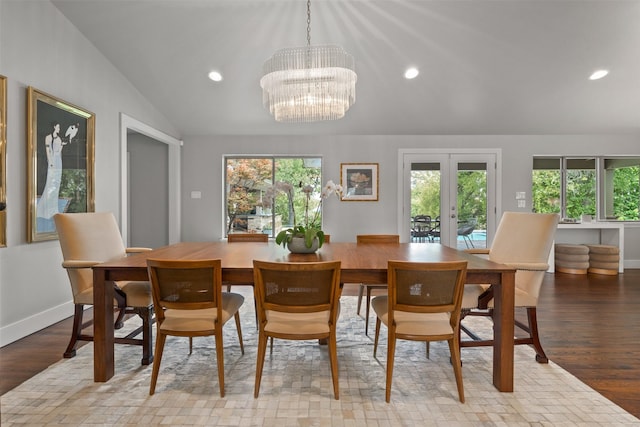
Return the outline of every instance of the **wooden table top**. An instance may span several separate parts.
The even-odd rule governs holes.
[[[341,260],[341,275],[368,274],[375,276],[386,276],[387,264],[389,260],[397,260],[419,262],[433,262],[466,260],[468,264],[468,272],[476,275],[500,273],[513,270],[512,268],[438,244],[411,243],[389,244],[362,244],[337,242],[324,244],[315,254],[292,254],[286,249],[272,242],[267,243],[253,242],[232,243],[222,242],[183,242],[156,249],[152,251],[132,255],[126,258],[106,262],[95,267],[99,269],[131,269],[146,268],[146,258],[175,259],[221,259],[223,270],[230,274],[232,270],[253,270],[253,259],[277,262],[312,262]],[[385,283],[386,277],[382,280],[378,283]],[[375,283],[364,280],[360,282]]]

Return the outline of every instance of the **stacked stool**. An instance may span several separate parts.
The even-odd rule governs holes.
[[[586,245],[574,244],[566,244],[556,243],[554,247],[555,255],[555,271],[557,272],[571,274],[587,274],[590,266],[590,256],[589,249]]]
[[[585,246],[587,246],[589,250],[589,265],[588,272],[593,274],[614,275],[618,275],[619,263],[619,249],[617,246],[605,245],[594,245],[590,244]]]

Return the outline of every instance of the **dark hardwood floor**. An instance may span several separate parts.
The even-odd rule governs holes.
[[[640,418],[640,270],[627,270],[624,274],[615,276],[547,274],[542,289],[538,309],[538,319],[542,343],[548,358],[635,416]],[[0,349],[0,396],[60,359],[66,346],[71,328],[71,319],[67,319],[43,330]],[[345,286],[344,295],[357,295],[357,286]]]

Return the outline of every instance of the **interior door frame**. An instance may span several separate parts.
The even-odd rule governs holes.
[[[398,157],[398,177],[397,181],[398,185],[398,199],[397,203],[398,209],[397,215],[398,221],[397,228],[402,242],[406,242],[410,241],[411,206],[411,198],[410,169],[406,167],[413,158],[420,157],[427,157],[443,159],[450,159],[452,156],[459,157],[466,155],[472,156],[477,155],[490,155],[495,157],[495,182],[494,197],[495,221],[491,224],[487,224],[487,247],[490,247],[491,242],[500,217],[502,212],[502,149],[426,149],[414,148],[412,149],[400,149]],[[445,228],[441,228],[441,236],[445,233],[451,234],[446,224]],[[450,181],[451,177],[448,176],[445,178]],[[441,198],[441,211],[443,206]]]
[[[128,131],[131,130],[168,145],[168,199],[169,203],[168,210],[168,234],[169,244],[181,242],[181,199],[180,195],[181,181],[180,157],[183,141],[173,137],[147,125],[123,113],[120,113],[120,167],[121,171],[120,212],[120,227],[123,240],[128,246],[129,210],[129,179],[127,146],[128,142]]]

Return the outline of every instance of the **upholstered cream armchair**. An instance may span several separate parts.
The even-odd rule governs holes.
[[[537,324],[537,305],[540,290],[545,272],[549,269],[548,260],[559,218],[558,214],[544,214],[513,212],[504,212],[490,249],[469,249],[465,252],[487,257],[492,261],[508,265],[516,269],[515,282],[515,309],[522,308],[526,310],[528,325],[516,320],[514,325],[528,333],[528,337],[515,339],[515,344],[528,344],[533,346],[536,352],[536,360],[541,363],[547,363],[548,359],[540,343]],[[462,305],[462,318],[469,315],[491,316],[493,308],[493,289],[487,285],[466,285]],[[492,345],[492,340],[482,340],[465,326],[461,324],[461,328],[472,340],[461,341],[461,347],[470,347]]]
[[[141,252],[151,249],[145,248],[125,248],[115,217],[109,212],[102,213],[73,213],[55,214],[54,219],[63,256],[63,266],[67,271],[70,282],[75,308],[72,336],[64,353],[65,358],[75,357],[77,340],[93,341],[93,336],[81,333],[91,322],[83,323],[84,305],[93,305],[93,275],[92,266],[114,258],[123,257],[128,253]],[[148,365],[153,361],[152,340],[153,308],[150,282],[129,281],[116,283],[116,297],[113,308],[120,311],[115,326],[116,330],[121,328],[124,315],[128,313],[135,313],[141,317],[143,325],[125,337],[115,337],[115,343],[142,345],[143,349],[142,365]],[[142,339],[133,338],[142,332]]]

